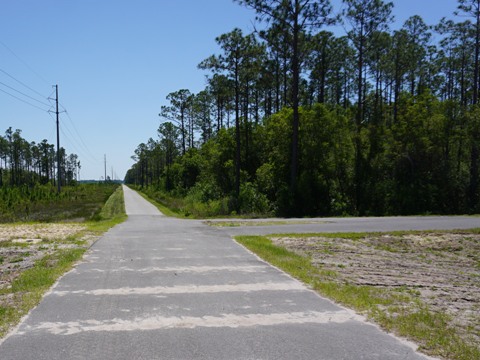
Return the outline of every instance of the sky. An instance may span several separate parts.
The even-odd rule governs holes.
[[[103,179],[106,158],[107,176],[122,180],[134,161],[130,158],[139,144],[151,138],[157,139],[157,130],[161,120],[158,114],[162,105],[169,105],[165,97],[170,93],[184,88],[196,93],[205,88],[207,72],[198,69],[197,65],[210,55],[220,53],[214,38],[238,27],[246,34],[254,30],[255,12],[229,0],[0,0],[0,135],[10,127],[22,130],[22,136],[28,141],[56,143],[56,133],[53,85],[58,85],[60,108],[60,144],[67,152],[78,154],[81,165],[80,179]],[[428,25],[437,24],[442,17],[451,17],[457,5],[457,0],[394,0],[395,23],[391,24],[392,29],[400,28],[404,21],[412,15],[420,15]],[[341,0],[331,0],[334,11],[339,12],[342,6]]]

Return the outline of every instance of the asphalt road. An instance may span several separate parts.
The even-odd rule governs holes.
[[[258,227],[219,229],[207,226],[198,221],[180,220],[164,217],[139,196],[125,188],[128,220],[112,229],[93,246],[79,265],[62,278],[20,325],[0,345],[0,359],[49,359],[318,359],[426,359],[415,351],[413,346],[380,330],[353,312],[338,306],[314,293],[297,281],[265,263],[230,239],[229,233],[262,229]],[[320,223],[316,226],[329,226],[333,223]],[[277,228],[270,228],[270,232],[279,232]],[[287,230],[289,225],[277,227]]]
[[[305,219],[272,219],[250,220],[234,220],[228,219],[215,221],[231,224],[243,224],[240,226],[229,226],[223,227],[223,230],[231,236],[240,235],[262,235],[280,233],[323,233],[346,232],[375,232],[419,230],[444,230],[463,229],[480,228],[480,217],[472,216],[409,216],[407,217],[375,217],[353,218],[327,218]],[[269,224],[263,226],[262,223]]]

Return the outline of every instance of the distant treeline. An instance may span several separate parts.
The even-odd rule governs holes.
[[[428,26],[419,15],[410,17],[399,30],[391,31],[393,3],[380,0],[343,0],[341,19],[335,18],[329,0],[237,0],[242,4],[255,9],[259,18],[267,24],[265,29],[245,36],[239,28],[216,38],[221,52],[202,61],[198,68],[210,71],[207,87],[196,95],[183,88],[168,95],[169,105],[161,108],[162,122],[158,130],[158,139],[151,138],[138,146],[134,154],[135,163],[125,176],[125,182],[138,185],[164,199],[182,199],[180,205],[192,212],[215,214],[244,213],[275,213],[281,215],[372,215],[438,213],[479,213],[480,125],[479,91],[480,83],[480,9],[477,0],[458,0],[459,21],[443,20],[434,26]],[[345,36],[336,36],[327,27],[341,21],[348,32]]]
[[[57,153],[54,146],[44,139],[41,143],[29,142],[21,136],[21,130],[14,130],[10,127],[6,131],[4,136],[0,136],[0,223],[24,221],[49,221],[97,219],[102,206],[118,185],[111,182],[95,184],[78,184],[80,162],[75,154],[67,155],[64,149],[60,148],[62,191],[58,194],[57,187]]]
[[[57,180],[57,153],[53,144],[49,144],[47,140],[43,140],[39,143],[29,142],[21,136],[21,130],[17,129],[14,132],[10,126],[5,132],[5,136],[0,136],[0,187],[8,187],[25,185],[30,186],[37,184],[47,184],[51,183],[55,185]],[[60,148],[60,165],[62,185],[73,184],[78,178],[81,166],[77,155],[73,154],[67,155],[64,148]]]

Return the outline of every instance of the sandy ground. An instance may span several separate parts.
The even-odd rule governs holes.
[[[425,235],[406,235],[402,236],[384,235],[366,237],[358,240],[316,237],[304,238],[273,238],[272,241],[293,251],[310,256],[315,264],[326,270],[333,270],[339,274],[336,281],[359,285],[368,285],[381,288],[402,289],[418,297],[434,311],[445,312],[453,317],[454,325],[467,341],[480,344],[480,234],[437,234],[433,233]]]
[[[21,272],[33,266],[35,261],[60,248],[72,247],[79,246],[69,239],[70,237],[85,229],[84,226],[76,224],[22,224],[20,225],[0,225],[0,289],[9,288],[14,279],[19,276]],[[9,299],[7,297],[0,297],[0,305]]]
[[[47,240],[64,239],[84,229],[84,226],[76,224],[52,224],[48,223],[46,224],[30,224],[8,225],[0,225],[0,242],[18,239],[43,239]]]

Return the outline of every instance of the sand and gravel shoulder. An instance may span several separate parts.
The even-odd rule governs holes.
[[[277,237],[271,238],[274,243],[297,253],[309,256],[314,264],[325,270],[331,270],[338,274],[334,281],[357,285],[366,285],[381,289],[404,292],[426,304],[433,311],[450,315],[454,326],[466,341],[473,344],[480,344],[480,234],[464,232],[460,233],[433,233],[394,235],[396,234],[368,235],[358,239],[334,238],[317,236],[307,237]]]

